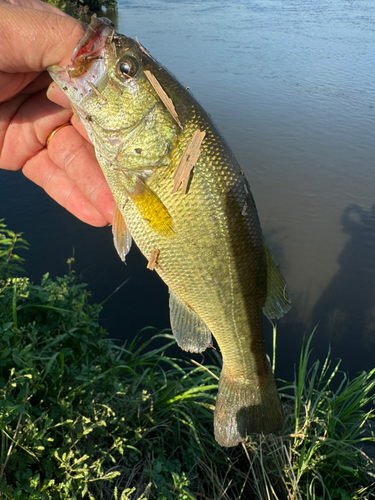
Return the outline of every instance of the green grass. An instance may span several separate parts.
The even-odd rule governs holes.
[[[168,352],[174,341],[169,332],[157,332],[151,328],[143,330],[136,339],[121,346],[110,340],[99,324],[100,305],[91,305],[86,286],[78,282],[74,273],[52,280],[47,274],[37,286],[22,276],[19,249],[28,246],[22,238],[11,231],[0,221],[0,490],[5,500],[91,499],[142,500],[329,499],[370,499],[375,494],[373,462],[360,447],[366,443],[375,448],[375,438],[372,430],[375,371],[364,372],[350,381],[328,357],[324,362],[309,363],[311,337],[303,348],[293,383],[281,383],[280,391],[286,414],[285,428],[280,436],[250,436],[245,444],[232,449],[221,449],[213,439],[213,412],[220,368],[220,357],[214,352],[204,367],[188,358],[174,359]]]
[[[371,499],[375,492],[375,470],[373,460],[361,448],[367,443],[370,447],[375,457],[375,442],[372,421],[374,417],[373,405],[375,378],[375,369],[368,372],[363,372],[350,382],[345,373],[339,371],[340,362],[332,366],[329,353],[323,363],[317,361],[310,366],[309,361],[311,352],[310,346],[314,331],[301,352],[296,378],[292,384],[284,383],[280,390],[285,412],[287,416],[284,429],[281,436],[260,437],[245,446],[252,448],[248,460],[253,462],[253,476],[258,498],[282,499]]]

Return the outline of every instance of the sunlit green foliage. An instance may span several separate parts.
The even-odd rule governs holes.
[[[331,368],[329,358],[322,364],[309,364],[310,340],[302,351],[295,382],[284,385],[280,391],[287,417],[282,436],[251,436],[244,445],[229,450],[220,448],[213,439],[213,411],[220,367],[216,359],[204,367],[189,360],[176,360],[166,353],[174,341],[170,334],[147,329],[136,339],[122,347],[109,340],[99,323],[100,305],[91,305],[86,286],[78,281],[73,273],[53,280],[46,274],[38,286],[22,276],[19,249],[27,247],[27,242],[0,223],[0,492],[5,500],[71,500],[83,498],[93,500],[176,500],[326,499],[339,500],[372,498],[375,493],[373,462],[359,447],[367,442],[375,448],[375,439],[371,427],[375,370],[361,374],[350,382],[337,366]]]
[[[22,264],[23,260],[14,249],[17,247],[17,251],[28,248],[27,242],[23,239],[21,234],[17,234],[12,231],[7,229],[3,219],[0,219],[0,280],[5,282],[7,278],[15,276],[17,272],[22,271]]]
[[[103,7],[112,9],[116,8],[117,4],[117,0],[43,0],[50,4],[71,16],[72,16],[85,22],[89,22],[90,17],[93,13],[100,12]]]

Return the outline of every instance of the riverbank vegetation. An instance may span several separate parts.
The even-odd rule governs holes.
[[[375,370],[364,372],[350,381],[328,357],[323,363],[309,363],[310,340],[302,350],[293,383],[280,382],[280,392],[286,415],[285,428],[280,436],[250,436],[247,442],[232,449],[221,449],[213,439],[213,412],[221,361],[214,355],[204,366],[191,361],[185,354],[178,360],[167,353],[174,343],[172,334],[147,328],[135,339],[121,346],[110,340],[99,322],[100,304],[91,304],[86,285],[79,282],[72,270],[65,277],[53,279],[45,274],[40,284],[33,284],[24,275],[19,251],[28,244],[0,221],[0,492],[5,500],[70,500],[81,499],[148,500],[351,499],[370,499],[375,493],[375,471],[372,456],[375,439],[372,429]]]
[[[115,9],[117,6],[117,0],[43,0],[51,5],[59,9],[67,14],[80,20],[84,22],[88,23],[92,14],[101,12],[103,8],[110,9]]]

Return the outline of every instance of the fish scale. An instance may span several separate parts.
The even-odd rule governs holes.
[[[223,358],[214,418],[215,437],[222,446],[235,446],[253,432],[275,432],[282,427],[283,414],[274,379],[265,355],[262,326],[262,309],[269,318],[279,318],[291,307],[285,283],[272,256],[265,245],[254,201],[248,184],[234,156],[206,113],[185,88],[135,41],[115,33],[109,21],[93,17],[90,27],[92,34],[84,37],[74,53],[72,66],[48,68],[52,77],[69,97],[94,145],[98,161],[112,191],[121,217],[116,213],[113,229],[116,247],[122,257],[129,251],[131,237],[170,289],[171,324],[178,344],[187,351],[200,352],[211,345],[211,333],[215,336]],[[187,185],[186,192],[174,186],[175,169],[180,169]],[[92,45],[102,58],[88,60]],[[197,153],[197,162],[184,173],[190,158]],[[199,130],[200,134],[193,154],[192,139]]]

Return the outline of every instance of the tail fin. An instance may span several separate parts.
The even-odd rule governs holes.
[[[249,380],[231,379],[225,375],[224,366],[219,381],[219,386],[215,409],[214,420],[215,439],[221,446],[232,447],[245,440],[247,435],[253,433],[272,433],[281,430],[283,423],[283,412],[276,386],[271,370],[265,384],[260,385]]]

